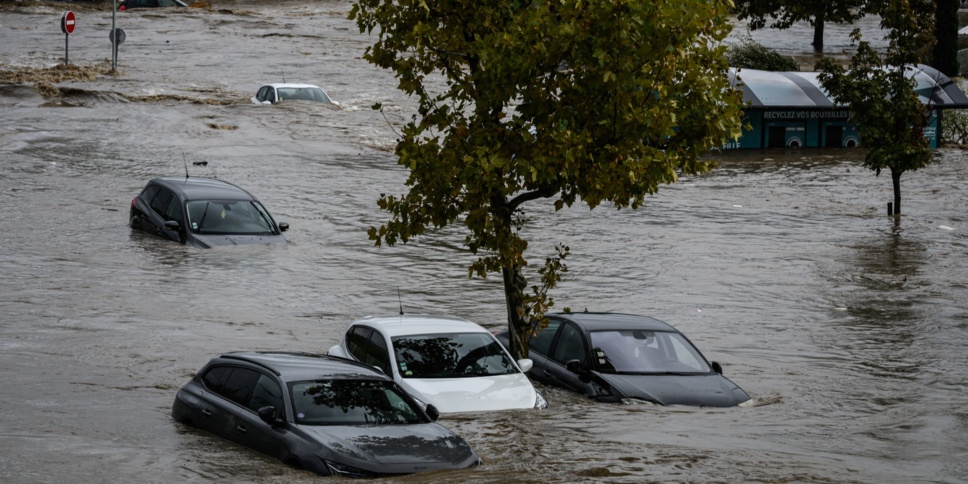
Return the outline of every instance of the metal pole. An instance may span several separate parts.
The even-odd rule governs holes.
[[[112,15],[112,28],[111,32],[112,40],[112,72],[116,72],[117,64],[117,57],[118,49],[116,35],[116,20],[117,4],[117,0],[114,0],[113,4]]]
[[[65,34],[65,66],[69,65],[68,44],[69,34]]]

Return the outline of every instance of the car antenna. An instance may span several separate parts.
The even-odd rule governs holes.
[[[400,294],[400,289],[398,285],[398,298],[400,310],[399,314],[401,315],[405,314],[404,313],[402,305],[402,298]]]
[[[187,166],[187,158],[185,154],[183,152],[183,158],[185,169],[186,177],[186,181],[189,177],[189,174]]]

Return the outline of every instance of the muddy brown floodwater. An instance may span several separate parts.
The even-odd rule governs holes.
[[[495,328],[503,325],[504,303],[499,280],[467,280],[461,231],[450,229],[407,246],[374,249],[364,230],[386,219],[374,203],[380,193],[400,193],[406,176],[391,153],[398,128],[413,108],[391,77],[360,59],[369,40],[346,19],[350,2],[225,3],[206,8],[128,11],[117,16],[126,34],[116,76],[109,73],[111,12],[78,9],[70,63],[97,71],[93,79],[0,83],[0,480],[7,482],[315,482],[319,478],[173,422],[168,414],[176,389],[214,354],[243,348],[325,352],[356,317],[405,311],[459,315]],[[540,261],[559,241],[571,246],[570,270],[556,294],[559,307],[652,314],[679,327],[759,403],[752,408],[708,409],[600,404],[547,387],[549,410],[449,416],[441,420],[468,440],[486,462],[478,468],[398,479],[411,482],[963,482],[968,475],[968,218],[968,160],[961,150],[941,149],[933,166],[903,176],[904,214],[897,223],[885,215],[891,182],[860,167],[861,151],[733,152],[710,174],[664,188],[639,211],[576,207],[555,213],[541,203],[529,207],[530,257]],[[126,225],[130,200],[151,176],[183,174],[187,163],[193,175],[221,177],[251,189],[290,230],[287,245],[194,250],[133,232]],[[34,72],[63,62],[62,6],[5,4],[0,11],[0,70]],[[336,110],[303,104],[256,106],[247,101],[262,83],[282,80],[317,83],[344,105]],[[788,52],[809,50],[802,35],[773,32],[756,37]],[[827,29],[830,51],[846,43],[846,30]],[[383,102],[385,115],[369,109]]]

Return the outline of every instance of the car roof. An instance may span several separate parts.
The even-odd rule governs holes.
[[[454,317],[446,316],[401,314],[392,316],[368,316],[353,322],[353,324],[363,324],[380,329],[385,334],[390,337],[410,335],[449,333],[471,333],[478,332],[489,333],[489,331],[478,324],[470,321]]]
[[[267,85],[277,89],[280,88],[312,88],[321,89],[319,86],[310,84],[294,83],[271,83]]]
[[[155,183],[182,194],[187,200],[210,199],[239,200],[257,200],[253,195],[240,187],[222,180],[191,177],[186,178],[178,177],[161,177],[150,180],[150,183]]]
[[[578,313],[550,313],[546,316],[552,316],[572,321],[580,325],[587,331],[638,329],[678,332],[672,325],[647,316],[619,313],[597,312],[580,312]]]
[[[307,353],[272,351],[241,351],[222,354],[216,357],[211,361],[224,363],[228,360],[236,360],[245,361],[265,368],[280,376],[285,381],[297,381],[321,379],[337,377],[354,377],[388,379],[385,375],[372,367],[352,360],[330,355],[322,355]]]

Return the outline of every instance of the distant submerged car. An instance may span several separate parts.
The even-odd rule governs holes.
[[[530,376],[539,382],[568,389],[601,401],[616,402],[626,399],[636,399],[663,405],[677,405],[723,407],[753,404],[748,394],[722,374],[722,366],[715,362],[709,362],[685,336],[669,324],[649,317],[625,314],[584,312],[548,314],[549,324],[529,338],[529,357],[535,362]],[[509,343],[507,330],[496,335],[505,346]]]
[[[273,104],[285,101],[291,101],[296,100],[316,102],[337,106],[340,104],[331,99],[328,94],[319,87],[311,84],[279,83],[263,85],[251,99],[252,103],[257,104]]]
[[[253,195],[238,186],[222,180],[199,178],[162,177],[150,180],[140,193],[132,199],[129,217],[129,226],[178,242],[202,248],[225,245],[287,243],[282,233],[290,228],[287,223],[276,223],[269,213]]]
[[[133,8],[146,8],[169,7],[187,7],[188,4],[180,0],[119,0],[116,8],[120,11],[127,10]]]

